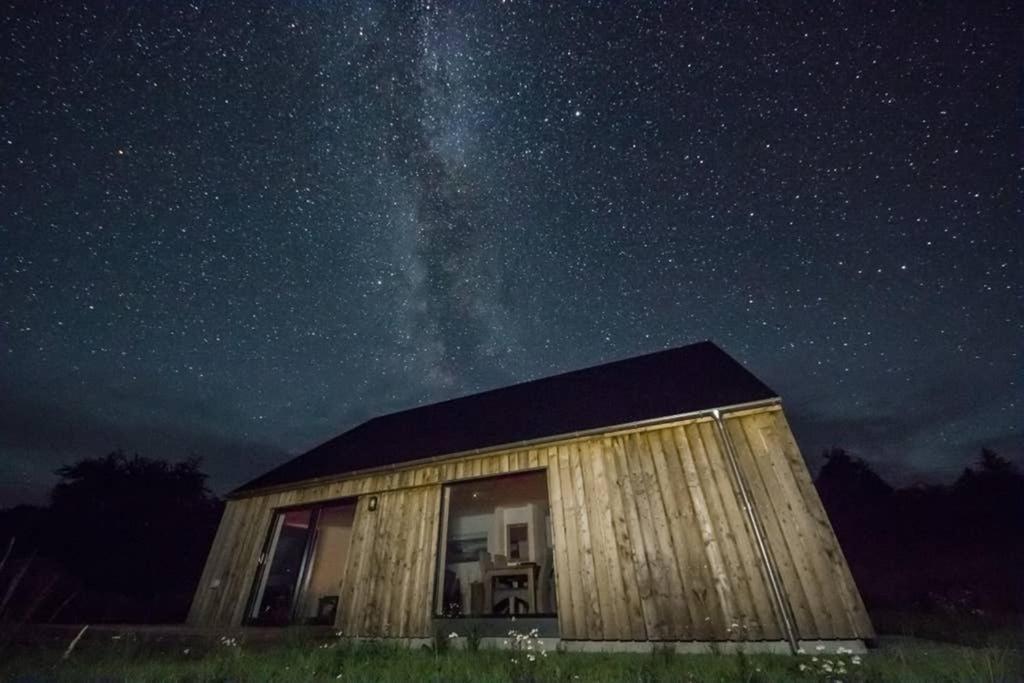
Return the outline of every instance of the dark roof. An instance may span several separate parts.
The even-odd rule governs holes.
[[[262,475],[235,490],[231,495],[327,476],[531,440],[773,398],[775,393],[712,342],[703,342],[557,375],[373,418]]]

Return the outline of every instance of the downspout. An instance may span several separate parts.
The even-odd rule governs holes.
[[[745,511],[755,539],[756,549],[764,566],[774,607],[793,654],[797,652],[799,639],[794,623],[791,607],[785,594],[774,557],[771,552],[762,523],[755,508],[748,484],[740,468],[734,444],[726,429],[719,409],[713,409],[711,412],[742,501]]]

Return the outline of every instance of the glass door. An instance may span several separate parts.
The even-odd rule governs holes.
[[[270,538],[261,560],[264,569],[258,582],[249,615],[249,622],[259,625],[283,625],[289,623],[307,553],[314,514],[313,508],[276,513]]]
[[[355,502],[331,503],[279,511],[275,514],[260,562],[260,566],[246,615],[246,622],[255,625],[280,626],[292,623],[329,625],[333,623],[338,606],[347,558],[355,510]]]

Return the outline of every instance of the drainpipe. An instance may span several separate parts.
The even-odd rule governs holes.
[[[740,467],[734,444],[724,425],[720,410],[714,408],[711,412],[738,490],[755,539],[756,549],[764,566],[774,607],[793,654],[797,653],[799,638],[795,627],[791,609],[782,586],[782,582],[762,524],[754,505],[747,481]]]

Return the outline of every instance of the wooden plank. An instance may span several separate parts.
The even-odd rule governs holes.
[[[693,541],[687,536],[676,492],[681,483],[677,477],[681,477],[681,473],[670,470],[662,442],[663,430],[641,433],[636,438],[645,443],[646,449],[650,453],[651,475],[659,498],[654,505],[657,514],[664,516],[668,536],[666,550],[669,554],[667,560],[674,565],[678,579],[678,594],[673,593],[672,598],[682,626],[675,637],[681,640],[694,640],[704,629],[704,615],[692,599],[694,588],[700,581],[700,566],[692,566],[689,550]]]
[[[412,502],[416,488],[387,493],[391,506],[386,517],[382,519],[383,527],[382,531],[375,540],[375,548],[379,548],[382,563],[376,566],[375,573],[378,583],[378,610],[380,617],[378,632],[385,637],[399,634],[394,633],[394,611],[392,605],[397,597],[395,588],[401,585],[403,575],[402,556],[408,545],[406,516],[408,507]]]
[[[370,560],[364,565],[362,579],[363,585],[360,591],[363,595],[362,617],[358,620],[361,630],[358,634],[369,637],[383,636],[383,620],[380,613],[382,593],[381,571],[387,561],[386,546],[386,538],[389,522],[394,520],[393,510],[395,502],[390,490],[376,495],[378,500],[376,511],[371,511],[367,508],[372,531],[367,537],[364,552]]]
[[[584,498],[590,526],[596,573],[602,618],[602,640],[628,640],[631,636],[625,593],[617,553],[609,503],[610,493],[604,474],[602,445],[593,440],[580,443],[581,455],[581,471],[585,493]]]
[[[539,468],[542,466],[540,457],[538,449],[530,449],[528,453],[528,467],[533,468]]]
[[[755,554],[754,545],[735,485],[729,473],[710,422],[690,425],[686,429],[687,437],[709,509],[736,601],[734,605],[736,609],[726,633],[718,634],[721,639],[781,639],[783,635],[772,609],[768,587],[762,566]]]
[[[710,641],[715,633],[724,632],[725,624],[729,623],[724,613],[723,600],[731,600],[731,594],[718,548],[700,489],[685,436],[680,430],[670,428],[657,432],[661,441],[667,477],[672,484],[672,492],[679,518],[677,530],[683,546],[676,551],[686,556],[680,560],[681,566],[688,574],[688,598],[692,604],[695,622],[694,639]],[[721,572],[721,585],[717,582],[716,571]],[[684,448],[680,448],[677,439],[684,440]],[[684,467],[684,456],[688,461]],[[722,596],[728,592],[728,599]]]
[[[701,539],[716,601],[708,597],[709,610],[704,620],[711,631],[705,636],[709,639],[723,638],[729,627],[739,616],[738,600],[729,571],[722,542],[718,539],[718,528],[711,505],[706,494],[691,443],[692,435],[683,426],[671,430],[694,516]],[[696,444],[700,450],[702,445]]]
[[[739,622],[743,637],[748,639],[759,638],[763,635],[758,629],[764,628],[765,632],[778,633],[779,639],[787,637],[781,616],[777,613],[766,564],[760,551],[756,535],[740,489],[740,483],[736,478],[717,427],[711,420],[698,427],[702,435],[712,468],[724,491],[728,490],[731,494],[725,509],[734,533],[735,544],[754,603],[756,617],[753,623]],[[730,485],[723,484],[727,479]]]
[[[623,512],[627,523],[629,545],[637,580],[637,589],[644,616],[645,628],[645,640],[659,640],[666,631],[663,607],[658,595],[647,549],[649,545],[644,542],[644,529],[636,504],[636,494],[633,489],[630,469],[628,462],[630,456],[623,437],[612,437],[611,442],[615,456],[614,465],[617,475],[617,483],[622,493]]]
[[[642,538],[652,581],[652,593],[657,603],[657,612],[660,616],[660,630],[656,639],[663,640],[675,640],[680,634],[690,629],[683,604],[683,594],[665,517],[647,444],[640,434],[630,434],[623,437],[627,451],[627,463],[634,501],[639,517]]]
[[[444,534],[438,541],[439,547],[437,551],[439,558],[435,571],[440,572],[447,566],[447,551],[450,517],[450,507],[451,491],[450,487],[444,487],[441,493],[440,522],[440,528]],[[433,613],[444,613],[446,607],[443,603],[444,598],[443,591],[443,581],[437,581],[434,588]]]
[[[580,443],[569,445],[568,450],[573,482],[575,506],[582,573],[580,577],[588,607],[586,611],[589,639],[603,639],[604,628],[603,615],[609,613],[611,609],[608,581],[606,575],[602,587],[601,574],[605,568],[603,563],[595,561],[593,540],[591,535],[588,502],[582,471],[583,455],[580,451]]]
[[[368,498],[360,498],[357,503],[357,507],[354,518],[353,530],[342,593],[343,599],[338,618],[337,625],[345,635],[360,635],[363,631],[362,618],[366,600],[365,585],[365,573],[372,560],[369,550],[377,514],[367,509]]]
[[[402,637],[416,637],[422,626],[419,610],[424,603],[423,598],[432,594],[428,576],[438,569],[421,565],[420,559],[423,553],[423,536],[427,517],[428,493],[431,488],[420,488],[414,492],[406,518],[408,551],[404,555],[404,568],[402,573],[400,609],[396,623],[396,631]],[[438,510],[431,506],[429,514],[437,516]]]
[[[777,441],[780,455],[788,464],[802,501],[819,547],[826,557],[826,564],[830,572],[827,579],[842,601],[846,620],[841,637],[873,639],[875,635],[870,619],[833,529],[782,410],[767,413],[765,417],[773,428],[771,433]]]
[[[772,463],[773,471],[785,484],[800,526],[802,539],[821,603],[819,608],[812,603],[816,616],[828,616],[830,632],[834,638],[855,638],[874,637],[868,621],[868,636],[855,625],[858,613],[867,621],[867,616],[842,554],[823,509],[815,510],[815,502],[820,503],[806,467],[793,441],[791,454],[788,446],[778,432],[776,417],[783,415],[781,411],[752,416],[748,438],[754,448],[761,449]],[[824,519],[824,525],[819,522],[819,513]]]
[[[390,622],[395,633],[401,637],[409,636],[409,613],[414,607],[414,597],[413,592],[422,582],[422,577],[414,575],[415,560],[421,544],[421,530],[424,518],[424,489],[418,488],[405,491],[403,496],[406,504],[404,518],[398,537],[397,546],[392,552],[398,570],[396,580],[391,587],[391,592],[394,596],[390,606]],[[431,514],[437,514],[432,509]]]
[[[272,517],[272,510],[269,504],[271,496],[253,500],[250,510],[243,521],[230,552],[230,560],[226,567],[223,582],[225,589],[214,620],[218,625],[233,626],[240,625],[256,568],[256,562]]]
[[[438,531],[441,487],[436,485],[423,488],[421,492],[422,500],[417,548],[412,567],[412,574],[417,580],[417,589],[410,595],[409,602],[412,607],[408,632],[410,636],[417,635],[421,637],[429,635],[431,630],[433,585],[437,582],[437,569],[436,554],[438,550]]]
[[[573,634],[567,637],[578,639],[586,639],[590,637],[588,617],[589,601],[583,590],[580,579],[583,570],[581,556],[576,507],[578,503],[575,496],[568,446],[560,446],[558,450],[558,465],[566,540],[566,544],[570,581]]]
[[[565,528],[564,504],[562,500],[560,472],[557,448],[550,448],[541,453],[548,464],[547,475],[548,495],[553,537],[555,574],[555,584],[559,625],[561,637],[574,638],[577,632],[574,615],[571,586],[575,578],[569,567],[569,545]]]
[[[387,562],[387,542],[380,542],[386,537],[388,523],[394,519],[393,511],[396,501],[390,491],[378,495],[378,506],[376,511],[368,513],[374,518],[372,536],[368,539],[366,553],[371,560],[364,569],[363,577],[365,597],[362,612],[360,636],[379,637],[385,635],[383,627],[385,621],[381,616],[381,602],[384,591],[381,578],[381,570]]]
[[[432,623],[432,599],[434,582],[437,582],[437,562],[439,523],[439,516],[436,512],[440,509],[441,487],[436,485],[422,489],[424,514],[420,527],[419,549],[413,571],[419,582],[410,602],[413,606],[410,624],[407,632],[410,637],[426,637],[431,635]]]
[[[752,444],[746,430],[751,416],[722,420],[735,449],[740,466],[747,480],[767,536],[766,541],[771,549],[785,596],[790,606],[798,633],[801,637],[834,638],[835,633],[815,571],[811,564],[815,549],[808,543],[802,515],[793,513],[793,506],[800,502],[789,473],[776,472],[769,449],[762,447],[755,452],[756,444]]]
[[[633,549],[623,501],[623,493],[619,474],[616,465],[616,457],[615,446],[610,438],[601,440],[601,467],[603,471],[608,495],[608,510],[610,515],[614,546],[608,550],[614,553],[624,591],[628,629],[622,639],[631,640],[645,640],[647,636],[647,622],[639,590]]]

